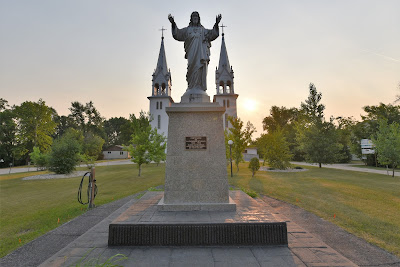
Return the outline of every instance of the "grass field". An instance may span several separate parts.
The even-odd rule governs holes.
[[[255,176],[251,178],[251,172],[247,167],[248,163],[242,163],[239,172],[228,178],[231,185],[260,193],[294,204],[316,214],[321,217],[338,225],[352,233],[395,254],[400,257],[400,179],[384,175],[346,171],[325,168],[307,167],[308,171],[293,173],[266,172],[258,171]],[[77,201],[77,192],[81,177],[64,179],[21,181],[22,177],[39,174],[35,173],[22,173],[0,176],[0,240],[1,244],[0,258],[27,242],[55,228],[59,225],[85,212],[86,206],[80,205]],[[138,171],[136,165],[117,165],[113,166],[96,167],[96,176],[99,192],[95,201],[96,205],[104,204],[164,183],[165,166],[145,165],[141,177],[137,176]]]
[[[241,164],[239,172],[233,178],[229,178],[230,184],[279,199],[301,207],[321,217],[374,244],[400,256],[400,179],[385,175],[312,167],[307,167],[308,171],[292,173],[283,173],[258,171],[253,179],[246,164]]]
[[[87,205],[83,206],[77,202],[77,191],[82,177],[64,179],[34,180],[24,181],[20,178],[44,173],[46,172],[31,172],[29,173],[20,173],[0,176],[0,257],[4,256],[13,250],[26,243],[66,222],[75,217],[80,215],[86,211]],[[164,183],[165,166],[161,164],[158,166],[151,164],[143,166],[142,177],[137,177],[138,171],[136,165],[125,165],[105,166],[96,167],[96,177],[98,188],[98,194],[95,200],[95,205],[101,205],[147,189]]]

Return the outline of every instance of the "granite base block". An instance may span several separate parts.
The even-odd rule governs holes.
[[[236,209],[236,203],[229,196],[229,203],[194,203],[196,204],[191,203],[183,204],[184,203],[176,204],[165,204],[164,201],[164,196],[160,201],[157,206],[158,211],[235,211]]]

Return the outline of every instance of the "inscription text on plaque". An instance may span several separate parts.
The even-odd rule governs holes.
[[[207,138],[204,136],[196,136],[194,137],[186,137],[185,144],[186,151],[187,150],[206,150],[207,148]]]

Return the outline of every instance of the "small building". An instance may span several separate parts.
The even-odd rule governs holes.
[[[251,146],[244,150],[242,154],[243,154],[243,157],[244,161],[250,161],[252,158],[257,157],[255,158],[259,159],[258,150],[257,152],[257,147],[253,146]]]
[[[109,147],[103,151],[104,159],[126,159],[130,158],[129,152],[128,151],[124,151],[124,147],[120,145],[114,145]]]

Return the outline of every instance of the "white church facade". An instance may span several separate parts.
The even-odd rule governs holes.
[[[152,76],[152,94],[148,97],[150,106],[150,113],[153,118],[151,125],[152,127],[157,129],[158,133],[163,133],[165,137],[168,137],[168,116],[164,108],[170,106],[174,101],[171,95],[172,84],[171,77],[171,73],[167,66],[166,55],[164,45],[164,38],[162,35],[160,50],[156,68]],[[234,73],[229,61],[225,43],[224,33],[222,33],[222,39],[219,63],[215,73],[216,93],[213,98],[213,102],[216,102],[225,107],[226,111],[223,115],[223,123],[224,130],[232,126],[228,121],[228,116],[237,117],[237,102],[238,94],[235,94],[234,83]]]

